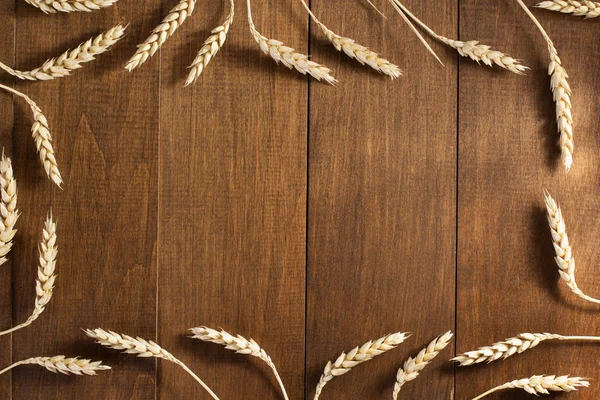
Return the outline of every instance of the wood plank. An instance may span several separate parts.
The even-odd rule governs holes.
[[[13,2],[1,2],[0,7],[0,35],[3,39],[0,43],[0,60],[9,63],[14,62],[14,35],[15,19]],[[7,262],[0,267],[0,331],[9,328],[12,322],[12,280],[13,254],[10,254]],[[13,111],[14,104],[12,95],[3,91],[0,95],[0,137],[0,145],[9,157],[12,157],[12,133],[14,120]],[[0,369],[12,364],[12,335],[0,336]],[[11,399],[11,391],[12,377],[9,373],[0,377],[0,399]]]
[[[523,332],[549,332],[562,334],[595,335],[599,331],[598,308],[575,297],[559,280],[543,206],[543,189],[548,189],[562,205],[578,265],[577,276],[579,285],[592,295],[600,280],[595,271],[600,258],[594,240],[600,233],[595,221],[600,202],[597,195],[599,141],[597,136],[600,126],[595,109],[599,101],[598,86],[597,25],[577,18],[541,10],[533,11],[554,41],[564,65],[569,73],[575,122],[575,142],[574,167],[567,175],[560,164],[554,110],[547,73],[548,54],[541,35],[516,2],[486,2],[467,0],[460,2],[461,39],[477,39],[523,59],[532,70],[524,77],[480,67],[468,61],[460,62],[459,122],[458,331],[457,351],[463,352]],[[461,369],[457,373],[456,398],[471,398],[480,392],[509,380],[539,374],[569,374],[589,377],[596,383],[600,377],[596,357],[590,357],[596,346],[585,344],[564,343],[560,344],[541,344],[538,348],[491,365]],[[570,399],[597,399],[597,388],[569,394]],[[521,398],[520,394],[510,393],[496,398]],[[537,1],[527,0],[527,4],[532,7]]]
[[[387,22],[361,2],[349,1],[334,8],[328,1],[312,0],[313,11],[330,29],[371,47],[405,69],[405,77],[393,82],[333,49],[313,27],[312,57],[332,68],[340,82],[337,89],[311,82],[310,99],[307,353],[307,396],[311,399],[326,362],[357,345],[395,331],[411,331],[413,335],[406,344],[389,354],[359,366],[348,375],[334,379],[325,388],[322,397],[388,399],[391,395],[397,370],[408,356],[413,356],[437,335],[454,328],[456,141],[456,90],[457,72],[453,54],[435,46],[448,65],[444,69],[431,57],[391,8],[385,7]],[[403,389],[405,398],[449,398],[453,389],[453,373],[440,360],[427,369],[420,379]],[[457,9],[455,1],[422,2],[408,1],[404,4],[441,32],[451,35],[457,31]],[[439,358],[450,357],[451,349]]]
[[[14,255],[18,263],[14,269],[13,313],[15,323],[25,320],[33,308],[38,243],[44,218],[50,207],[58,222],[58,277],[53,298],[46,310],[32,326],[14,334],[13,360],[34,356],[63,354],[103,360],[115,368],[92,379],[55,375],[38,367],[23,367],[14,371],[13,397],[30,399],[117,398],[152,398],[155,392],[155,363],[123,356],[114,351],[101,348],[83,335],[79,328],[99,326],[151,338],[156,335],[156,271],[155,252],[157,229],[158,92],[159,78],[158,65],[150,65],[133,75],[124,73],[122,67],[144,35],[158,23],[160,1],[119,2],[119,6],[96,12],[65,15],[46,15],[22,1],[17,1],[17,68],[29,69],[120,22],[133,21],[127,37],[111,51],[69,77],[49,82],[18,83],[18,87],[37,102],[48,118],[54,137],[58,161],[65,181],[63,192],[52,186],[43,173],[29,133],[31,124],[30,111],[20,102],[17,107],[14,137],[14,152],[22,215]]]
[[[265,348],[277,366],[291,398],[301,398],[304,392],[304,351],[307,83],[306,78],[281,66],[262,54],[249,33],[244,2],[238,2],[236,17],[226,43],[194,87],[183,88],[188,66],[212,29],[221,23],[228,11],[212,2],[204,0],[198,2],[193,16],[163,48],[162,59],[161,102],[159,267],[159,343],[182,359],[222,398],[281,398],[276,382],[267,366],[258,359],[241,356],[214,344],[205,344],[186,338],[189,328],[203,324],[253,338]],[[299,3],[292,6],[285,0],[254,2],[253,14],[257,28],[264,33],[300,48],[306,43],[307,25]],[[161,363],[159,367],[159,398],[209,398],[194,381],[176,366]]]

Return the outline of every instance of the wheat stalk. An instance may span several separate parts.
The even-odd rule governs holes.
[[[211,31],[211,35],[206,39],[202,47],[199,51],[195,59],[189,67],[190,71],[186,80],[185,86],[195,83],[211,60],[213,59],[224,44],[229,30],[233,22],[234,16],[234,1],[230,0],[230,12],[223,24],[217,27]]]
[[[141,44],[139,44],[136,52],[126,64],[125,69],[130,72],[134,69],[140,66],[159,49],[170,36],[172,36],[179,27],[193,11],[195,6],[196,0],[181,0],[178,4],[170,10],[166,17],[162,20],[161,24],[154,29],[149,37]]]
[[[56,276],[55,274],[56,258],[58,250],[56,243],[57,238],[56,233],[56,225],[52,219],[52,214],[50,213],[47,218],[43,229],[42,238],[39,248],[39,261],[38,272],[36,282],[36,296],[34,310],[27,320],[23,323],[3,332],[0,332],[0,336],[7,334],[28,326],[36,320],[43,312],[52,297]]]
[[[404,342],[409,335],[408,333],[397,332],[392,334],[386,335],[374,341],[369,341],[365,343],[360,347],[356,347],[348,352],[343,352],[332,364],[331,360],[327,363],[321,376],[315,392],[314,400],[318,399],[325,385],[336,376],[340,376],[348,373],[351,369],[357,365],[370,360],[374,357],[392,349]]]
[[[17,190],[16,181],[13,174],[13,170],[10,158],[6,157],[3,150],[0,162],[0,193],[1,197],[0,202],[0,265],[4,264],[7,260],[6,256],[10,251],[13,244],[12,240],[17,231],[14,228],[20,214],[16,207],[17,205]]]
[[[548,73],[551,77],[551,88],[556,108],[556,117],[558,129],[560,135],[561,159],[567,171],[569,171],[573,163],[573,153],[574,149],[573,136],[573,121],[571,99],[571,89],[568,83],[568,74],[563,66],[552,41],[544,29],[522,0],[516,0],[531,19],[539,30],[547,43],[550,60]]]
[[[595,18],[600,16],[600,2],[595,1],[577,0],[549,0],[540,2],[536,7],[568,14],[572,14],[576,16],[582,16],[586,18]]]
[[[575,263],[568,237],[566,231],[566,227],[561,210],[556,201],[552,198],[548,192],[545,192],[545,202],[552,239],[556,255],[555,260],[559,268],[559,273],[561,278],[567,285],[571,291],[581,298],[591,302],[600,304],[600,300],[596,299],[585,294],[579,288],[576,282],[575,275]]]
[[[110,50],[111,46],[124,36],[124,32],[127,27],[119,24],[93,38],[91,38],[74,49],[66,51],[58,57],[46,60],[41,67],[28,71],[18,71],[0,62],[0,68],[12,75],[20,79],[33,81],[44,80],[50,80],[67,76],[71,74],[74,70],[82,68],[82,64],[95,60],[95,56],[102,54]]]
[[[101,361],[92,362],[92,360],[75,358],[66,358],[62,355],[51,357],[37,357],[31,358],[14,363],[8,367],[0,371],[0,375],[20,365],[39,365],[54,373],[61,373],[67,375],[85,375],[92,376],[96,375],[96,372],[111,369],[109,366],[103,365]]]
[[[414,15],[398,0],[389,0],[395,6],[397,11],[402,11],[415,21],[418,25],[434,38],[457,50],[461,56],[470,58],[478,63],[482,63],[489,66],[496,65],[517,74],[524,74],[528,67],[521,64],[519,60],[513,58],[499,51],[491,49],[490,46],[484,45],[474,40],[466,41],[455,40],[439,35],[421,21]]]
[[[298,53],[292,48],[286,46],[281,42],[277,40],[267,38],[257,31],[253,22],[251,10],[250,0],[247,0],[248,20],[251,33],[253,37],[264,53],[274,59],[277,63],[281,62],[282,64],[290,69],[295,69],[299,72],[304,75],[308,74],[320,81],[322,80],[334,86],[337,80],[330,75],[331,70],[324,66],[313,61],[309,60],[308,56]]]
[[[29,4],[41,10],[45,13],[50,13],[63,12],[68,13],[78,11],[89,12],[114,5],[119,0],[24,0]]]
[[[396,400],[401,389],[404,384],[413,380],[416,379],[420,371],[424,369],[439,353],[442,350],[448,346],[453,336],[452,332],[449,331],[444,334],[439,336],[431,342],[429,344],[426,348],[422,349],[415,358],[409,357],[405,362],[403,367],[398,370],[396,377],[396,381],[393,392],[393,399]]]
[[[32,135],[40,158],[44,168],[49,178],[60,188],[62,184],[62,178],[57,165],[54,150],[52,144],[52,137],[48,127],[48,122],[41,110],[34,101],[24,94],[7,86],[0,84],[0,88],[10,92],[24,99],[30,107],[33,114],[34,122],[31,129]]]
[[[289,400],[286,390],[276,368],[269,355],[252,339],[247,339],[240,335],[234,336],[223,330],[219,331],[204,326],[192,328],[190,329],[193,334],[192,338],[198,339],[207,342],[223,345],[228,349],[240,354],[250,355],[258,358],[265,362],[272,370],[283,393],[285,400]]]
[[[343,37],[337,34],[332,31],[319,21],[304,0],[300,0],[302,4],[309,14],[312,19],[321,29],[328,39],[338,51],[342,51],[351,58],[355,59],[363,65],[367,65],[377,71],[394,79],[401,76],[402,72],[398,66],[381,57],[376,53],[357,43],[352,39],[347,37]]]
[[[536,375],[531,377],[512,381],[499,386],[495,387],[476,397],[472,400],[478,400],[495,392],[508,389],[521,389],[532,395],[546,394],[549,395],[551,391],[556,392],[565,392],[576,391],[578,387],[589,387],[589,382],[587,378],[563,376],[559,376],[557,377],[553,375],[548,376],[542,375]]]
[[[485,362],[489,363],[501,359],[505,359],[515,354],[519,354],[527,350],[535,347],[542,342],[550,340],[573,341],[600,341],[600,337],[590,336],[567,336],[549,333],[522,333],[514,337],[508,338],[488,346],[479,347],[477,350],[467,352],[459,355],[450,360],[458,362],[460,366],[469,366]]]
[[[147,341],[139,337],[135,338],[99,328],[95,329],[88,329],[84,330],[87,336],[95,340],[99,344],[106,347],[118,350],[123,350],[124,353],[137,355],[139,357],[146,358],[153,357],[169,361],[179,366],[192,376],[215,400],[220,400],[207,385],[192,371],[181,361],[174,357],[173,355],[153,341]]]

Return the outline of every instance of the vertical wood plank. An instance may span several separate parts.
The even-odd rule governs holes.
[[[158,22],[159,0],[136,2],[119,2],[118,6],[91,13],[76,13],[69,15],[46,15],[22,1],[17,1],[17,68],[30,69],[120,22],[132,21],[127,37],[108,52],[69,77],[49,82],[18,83],[18,87],[37,102],[47,116],[55,141],[58,162],[65,180],[64,190],[57,190],[45,177],[30,137],[31,114],[24,104],[18,102],[14,135],[14,152],[22,215],[13,256],[15,260],[13,302],[15,323],[25,320],[32,310],[37,263],[37,248],[43,221],[50,207],[58,223],[58,277],[53,297],[46,310],[32,326],[14,334],[13,359],[62,354],[103,360],[114,368],[91,379],[52,374],[40,367],[23,367],[13,371],[13,396],[17,398],[90,399],[149,399],[155,395],[155,363],[151,360],[140,360],[101,348],[85,337],[80,328],[103,326],[107,328],[151,338],[156,335],[156,273],[155,250],[157,230],[157,218],[159,74],[158,65],[149,65],[132,75],[123,72],[124,61],[135,51],[135,46]]]
[[[9,63],[14,62],[14,35],[15,19],[13,2],[2,2],[0,6],[0,35],[3,39],[0,43],[0,60]],[[12,322],[12,280],[13,254],[9,254],[8,260],[0,268],[0,330],[8,329]],[[13,108],[14,106],[13,95],[3,91],[0,96],[0,145],[9,157],[12,157]],[[0,338],[0,369],[12,364],[12,335],[6,335]],[[11,387],[12,377],[9,373],[0,377],[0,399],[11,399]]]
[[[336,89],[311,81],[310,98],[308,267],[307,352],[307,396],[311,399],[326,362],[357,345],[395,331],[410,331],[414,336],[397,350],[356,368],[350,374],[332,380],[324,390],[323,397],[390,399],[397,370],[408,356],[413,356],[437,335],[454,328],[456,141],[456,92],[457,72],[453,54],[435,46],[448,64],[443,68],[431,57],[391,8],[384,7],[389,20],[384,20],[364,2],[348,1],[334,7],[328,1],[312,0],[313,11],[329,28],[377,51],[405,69],[405,77],[393,82],[336,51],[317,28],[312,29],[312,59],[326,64],[340,81]],[[449,398],[453,388],[453,373],[440,360],[424,371],[423,377],[403,389],[405,398]],[[426,2],[408,1],[404,4],[442,33],[453,35],[458,27],[456,1]],[[447,350],[442,360],[452,352]]]
[[[548,189],[562,206],[577,263],[577,279],[581,288],[593,295],[600,281],[595,268],[600,259],[595,240],[600,233],[596,218],[600,203],[597,195],[600,122],[597,117],[600,60],[597,56],[597,25],[577,18],[541,10],[533,11],[553,40],[570,78],[575,126],[574,168],[567,175],[560,162],[554,110],[547,72],[548,54],[541,35],[516,2],[486,2],[467,0],[460,2],[461,40],[478,39],[524,60],[531,70],[525,77],[477,66],[469,61],[460,62],[459,122],[458,323],[457,351],[462,352],[524,332],[546,332],[581,335],[595,335],[599,332],[598,308],[574,296],[559,279],[543,206],[543,189]],[[468,398],[506,381],[536,374],[568,374],[592,378],[595,383],[600,377],[594,345],[569,343],[552,344],[548,343],[504,361],[457,371],[456,398]],[[582,390],[568,395],[573,399],[597,399],[597,389]],[[519,393],[508,393],[497,398],[526,398]],[[537,1],[531,0],[527,4],[532,7]]]
[[[256,358],[238,355],[217,345],[203,343],[186,338],[191,327],[205,325],[252,337],[266,349],[277,366],[291,398],[301,398],[304,392],[304,346],[307,86],[306,78],[281,66],[262,54],[249,33],[245,2],[237,1],[236,18],[224,46],[194,87],[183,88],[188,66],[213,28],[219,25],[228,12],[224,4],[203,0],[198,2],[194,14],[174,37],[164,46],[162,56],[161,102],[159,268],[159,343],[183,360],[222,398],[281,398],[277,384],[267,366]],[[254,1],[253,14],[258,30],[301,49],[307,38],[306,19],[299,5],[280,0]],[[161,362],[159,366],[159,398],[208,398],[208,394],[176,366]]]

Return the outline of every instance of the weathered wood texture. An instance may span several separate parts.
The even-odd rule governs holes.
[[[282,398],[270,370],[259,360],[186,338],[188,328],[205,324],[256,339],[271,354],[292,399],[311,398],[325,363],[355,346],[396,330],[414,333],[401,347],[327,384],[321,398],[390,399],[397,368],[441,332],[457,331],[456,342],[416,379],[402,389],[402,399],[466,399],[507,380],[541,373],[584,375],[599,381],[595,345],[571,343],[548,344],[494,365],[459,369],[447,361],[456,351],[466,351],[525,331],[591,335],[599,330],[596,308],[573,296],[558,279],[542,204],[542,190],[549,189],[563,207],[578,264],[577,278],[583,290],[598,296],[596,228],[599,139],[598,23],[535,9],[554,41],[570,75],[575,117],[575,166],[567,176],[560,165],[547,65],[548,57],[542,38],[515,1],[444,0],[435,2],[405,0],[405,5],[443,36],[477,39],[523,59],[533,69],[523,78],[495,68],[479,66],[438,43],[431,44],[447,66],[438,65],[384,0],[376,3],[388,15],[385,21],[363,1],[345,0],[341,4],[312,0],[313,12],[335,32],[354,38],[401,66],[406,76],[394,82],[336,51],[308,19],[300,3],[281,0],[253,1],[256,28],[330,67],[340,82],[336,89],[290,71],[261,53],[248,32],[245,1],[237,1],[236,18],[226,43],[195,86],[183,88],[187,68],[209,33],[229,12],[225,4],[199,0],[194,13],[156,55],[130,75],[121,67],[177,0],[120,1],[117,6],[89,14],[45,15],[21,0],[0,3],[0,61],[27,70],[120,22],[131,22],[126,38],[107,54],[65,79],[39,83],[16,82],[3,74],[1,81],[29,94],[48,116],[65,185],[61,192],[46,179],[30,136],[31,112],[20,99],[0,94],[0,138],[15,167],[22,215],[9,263],[0,267],[0,329],[25,320],[33,308],[38,243],[44,218],[50,208],[58,221],[59,262],[55,295],[45,313],[31,327],[0,339],[0,367],[30,356],[62,354],[104,360],[115,368],[92,378],[56,376],[38,367],[23,367],[0,377],[0,399],[172,399],[209,398],[194,380],[172,363],[121,355],[93,344],[78,328],[99,326],[157,341],[191,367],[223,399]],[[597,389],[570,394],[569,398],[596,399]],[[508,393],[494,398],[520,398],[521,394]]]

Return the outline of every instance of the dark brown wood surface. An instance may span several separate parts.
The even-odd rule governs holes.
[[[38,244],[45,215],[51,210],[58,223],[58,277],[52,302],[33,326],[0,338],[0,369],[26,357],[64,355],[103,360],[114,368],[91,378],[54,375],[36,366],[24,366],[0,376],[0,399],[209,399],[197,383],[174,364],[122,354],[95,345],[79,329],[100,327],[157,341],[196,372],[223,399],[277,399],[282,397],[270,370],[260,360],[188,338],[190,327],[206,325],[256,339],[270,354],[292,399],[312,398],[323,367],[343,351],[395,331],[413,333],[402,346],[329,382],[320,398],[390,399],[397,368],[439,334],[452,329],[457,338],[417,379],[402,388],[401,399],[470,399],[494,385],[535,374],[568,374],[592,377],[592,387],[564,398],[597,399],[599,394],[598,345],[582,343],[548,343],[502,362],[461,369],[447,361],[452,355],[526,331],[592,336],[600,332],[598,308],[575,297],[559,280],[543,206],[543,189],[548,189],[562,206],[577,262],[578,284],[589,294],[599,296],[597,220],[600,153],[598,23],[540,10],[534,11],[550,34],[570,75],[575,119],[575,164],[568,176],[560,165],[553,105],[546,70],[549,58],[542,37],[515,1],[445,0],[430,2],[407,0],[403,3],[441,35],[465,40],[476,39],[522,59],[532,70],[522,77],[458,57],[455,51],[430,40],[446,67],[440,66],[384,0],[377,1],[387,20],[373,11],[365,0],[311,1],[314,12],[332,31],[349,36],[400,65],[406,76],[393,82],[335,50],[308,19],[299,1],[253,1],[253,13],[257,29],[330,67],[340,84],[333,88],[277,65],[260,51],[248,32],[245,1],[236,1],[236,18],[226,43],[195,86],[183,88],[187,68],[212,28],[220,24],[227,13],[226,4],[198,0],[195,12],[157,54],[130,75],[121,67],[177,0],[120,1],[117,6],[91,13],[45,15],[22,0],[0,2],[0,62],[28,70],[118,23],[130,23],[126,37],[109,52],[67,78],[46,82],[20,82],[3,75],[0,82],[23,91],[37,102],[48,118],[65,184],[61,191],[46,179],[30,136],[31,112],[21,99],[0,93],[0,144],[12,158],[19,189],[19,230],[7,264],[0,266],[0,331],[26,320],[33,306]],[[513,392],[492,397],[500,399],[526,398]]]

